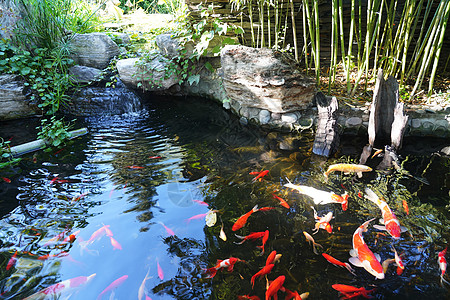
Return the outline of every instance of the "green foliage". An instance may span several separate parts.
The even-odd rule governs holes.
[[[65,143],[70,137],[69,131],[73,125],[69,123],[70,124],[65,124],[63,120],[61,119],[58,120],[54,114],[50,119],[50,121],[46,119],[41,119],[41,126],[36,127],[39,129],[38,138],[45,140],[48,145],[55,147],[60,147],[65,144]]]
[[[16,164],[22,159],[18,158],[14,158],[11,152],[10,147],[10,141],[4,141],[4,139],[0,137],[0,169]]]
[[[142,9],[149,13],[175,14],[183,5],[184,2],[180,0],[124,0],[120,0],[121,4],[118,6],[125,12],[123,13],[128,13],[134,10]]]

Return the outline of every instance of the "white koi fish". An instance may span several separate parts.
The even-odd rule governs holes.
[[[380,263],[381,258],[370,250],[367,245],[364,241],[362,235],[363,232],[367,231],[367,225],[376,218],[374,218],[367,221],[357,228],[353,235],[352,241],[353,243],[353,248],[350,252],[351,257],[349,260],[350,263],[357,267],[362,267],[367,270],[370,274],[374,275],[378,279],[384,279],[385,275],[384,274],[382,265]]]
[[[311,206],[314,212],[314,217],[317,221],[313,230],[313,234],[317,233],[320,230],[318,229],[323,229],[327,231],[329,233],[331,233],[333,228],[331,224],[330,226],[330,222],[333,217],[333,213],[332,212],[328,212],[325,216],[321,217],[318,216],[317,212],[313,206]]]
[[[384,230],[388,232],[394,239],[399,239],[401,232],[406,231],[406,228],[400,225],[399,221],[386,202],[378,197],[371,189],[367,188],[365,190],[365,198],[371,201],[377,205],[380,209],[382,213],[382,223],[385,226],[378,225],[374,225],[373,227],[380,230]]]

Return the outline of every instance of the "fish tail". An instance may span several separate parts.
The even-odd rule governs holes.
[[[213,278],[217,273],[217,269],[214,267],[208,269],[207,268],[206,273],[209,274],[207,278]]]
[[[323,250],[323,246],[315,242],[313,242],[313,251],[316,255],[320,255],[319,254],[317,250],[317,247],[315,246],[321,247]]]
[[[445,279],[444,278],[442,273],[440,277],[441,278],[440,282],[442,287],[443,285],[443,283],[449,284],[450,286],[450,282],[449,282]]]
[[[382,202],[382,201],[370,188],[366,188],[364,197],[369,200],[376,204],[376,205],[380,205]]]
[[[351,274],[356,275],[354,272],[354,269],[347,263],[345,263],[345,267]]]

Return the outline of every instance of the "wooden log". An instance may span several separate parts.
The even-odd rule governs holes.
[[[318,117],[319,117],[317,129],[312,152],[317,155],[328,157],[335,153],[339,144],[339,134],[337,125],[338,109],[338,102],[336,97],[326,97],[322,92],[317,92],[315,99],[317,104],[318,110]]]

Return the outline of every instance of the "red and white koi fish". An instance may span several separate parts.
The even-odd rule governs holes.
[[[377,225],[372,226],[380,230],[385,230],[395,239],[399,239],[401,232],[406,231],[406,228],[401,226],[397,218],[388,205],[385,201],[381,199],[370,189],[366,187],[365,192],[365,198],[371,201],[377,205],[380,209],[382,213],[383,221],[384,226]]]
[[[447,262],[445,257],[447,250],[447,246],[445,249],[438,253],[438,263],[440,270],[441,274],[440,276],[441,280],[440,281],[442,286],[443,282],[450,284],[447,280],[444,279],[444,274],[445,276],[447,266]]]
[[[367,231],[367,228],[370,222],[376,218],[374,218],[367,221],[357,228],[353,235],[352,241],[353,243],[353,248],[350,252],[351,257],[349,260],[353,265],[358,267],[362,267],[367,270],[370,274],[374,275],[378,279],[384,279],[384,274],[382,265],[380,263],[381,258],[377,254],[377,256],[368,248],[367,244],[363,241],[362,233]]]
[[[336,266],[344,267],[345,268],[351,273],[354,275],[355,275],[353,268],[347,263],[342,262],[329,255],[325,253],[322,253],[323,257],[329,262]]]
[[[157,222],[162,225],[165,229],[168,234],[172,236],[176,236],[175,235],[174,231],[166,226],[163,222],[159,221]]]
[[[141,284],[138,290],[138,300],[142,300],[144,296],[148,297],[146,293],[146,287],[145,289],[146,281],[151,278],[149,275],[150,269],[151,268],[149,268],[146,275]]]
[[[270,264],[265,266],[261,269],[261,270],[252,276],[251,279],[252,289],[253,289],[255,281],[257,278],[268,274],[270,273],[274,266],[274,264]]]
[[[95,273],[88,276],[81,276],[59,282],[25,298],[22,300],[35,300],[48,299],[59,298],[63,294],[76,291],[74,289],[80,288],[84,285],[90,282],[96,275]]]
[[[235,234],[236,237],[242,240],[242,241],[238,243],[234,242],[237,244],[241,244],[245,242],[247,240],[253,240],[261,238],[263,238],[265,234],[265,232],[255,232],[250,234],[246,236],[240,236]]]
[[[81,230],[78,230],[74,232],[65,238],[64,238],[63,242],[68,243],[73,243],[75,240],[78,233],[79,235],[80,231]]]
[[[222,268],[228,268],[226,269],[230,272],[232,272],[235,264],[236,263],[240,261],[243,262],[243,260],[238,259],[240,258],[231,257],[230,258],[223,260],[217,260],[216,266],[213,267],[206,270],[206,273],[209,274],[208,278],[212,278],[218,273],[216,272]]]
[[[6,270],[10,270],[15,264],[17,261],[17,255],[18,251],[16,250],[15,252],[9,260],[6,267]]]
[[[331,233],[333,228],[331,224],[330,226],[330,222],[333,217],[333,213],[332,212],[328,212],[325,216],[321,217],[318,216],[317,211],[313,208],[315,207],[311,206],[314,212],[314,217],[317,221],[313,230],[313,234],[315,234],[320,230],[318,229],[323,229],[327,231],[329,233]]]
[[[264,248],[267,241],[269,237],[269,230],[266,230],[264,233],[263,237],[262,238],[262,245],[260,246],[256,246],[261,249],[262,249],[262,251],[260,255],[264,254],[265,250],[265,248]]]
[[[249,174],[254,175],[258,175],[252,179],[252,182],[258,181],[256,180],[262,181],[262,178],[268,174],[269,172],[269,170],[263,170],[265,171],[257,172],[252,172]]]
[[[274,194],[272,194],[273,198],[278,200],[282,206],[289,209],[290,207],[289,205],[285,200],[278,196]]]
[[[401,258],[398,254],[395,248],[392,245],[392,251],[394,252],[395,256],[395,262],[397,266],[397,275],[401,275],[402,274],[405,267]]]
[[[274,264],[281,258],[282,254],[277,254],[277,253],[274,249],[268,256],[266,260],[266,264],[264,265]]]
[[[289,182],[283,186],[299,191],[298,192],[301,194],[311,197],[315,205],[323,205],[331,203],[337,203],[341,204],[343,211],[347,210],[348,206],[348,196],[347,192],[340,196],[332,192],[322,191],[324,190],[319,190],[313,187],[302,185],[296,185],[292,183],[288,180]]]
[[[342,299],[349,299],[354,298],[360,296],[362,296],[366,298],[372,298],[369,294],[376,290],[375,289],[369,290],[368,290],[363,287],[358,288],[349,285],[339,284],[334,284],[333,283],[332,288],[338,291],[344,296]]]
[[[115,280],[107,287],[98,295],[97,300],[101,299],[106,293],[116,288],[122,284],[128,277],[128,275],[124,275],[119,278]]]
[[[355,164],[340,163],[338,164],[334,164],[329,166],[327,170],[324,174],[325,178],[327,179],[330,173],[337,171],[344,172],[344,174],[356,173],[359,178],[363,177],[362,176],[362,172],[368,172],[372,171],[372,167],[371,169],[370,167],[365,165]]]
[[[313,238],[310,234],[305,231],[303,231],[303,233],[305,237],[311,245],[312,242],[313,247],[313,251],[317,256],[318,254],[316,246],[318,246],[322,248],[323,248],[323,246],[315,242]]]
[[[269,300],[272,296],[276,300],[277,298],[277,292],[281,289],[283,285],[285,280],[285,276],[283,275],[282,275],[278,277],[273,281],[271,282],[265,294],[265,300]]]
[[[258,211],[258,205],[255,205],[252,210],[251,210],[245,214],[238,218],[238,219],[234,224],[232,227],[232,230],[235,231],[241,229],[246,223],[251,214]]]
[[[159,263],[159,261],[157,261],[157,268],[158,276],[162,281],[164,278],[164,273],[162,268]]]

